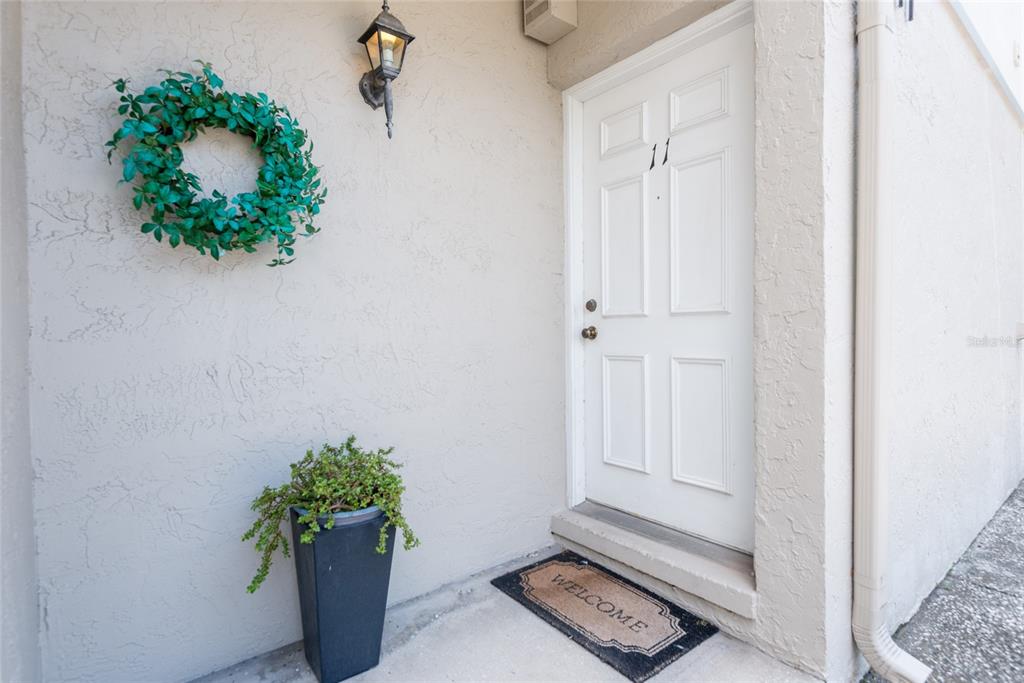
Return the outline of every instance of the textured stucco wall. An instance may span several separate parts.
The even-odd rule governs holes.
[[[38,641],[39,617],[37,597],[37,575],[32,496],[33,476],[30,447],[29,401],[28,308],[26,207],[20,97],[21,85],[21,24],[20,3],[0,2],[0,417],[0,568],[0,680],[26,682],[40,680],[40,663]]]
[[[1019,102],[1024,106],[1024,65],[1015,64],[1015,54],[1018,49],[1024,49],[1021,43],[1024,39],[1024,3],[1001,0],[960,0],[959,4],[981,39],[992,58]]]
[[[856,661],[849,626],[851,591],[852,364],[854,121],[855,56],[853,7],[849,2],[754,2],[755,34],[756,183],[754,340],[756,505],[754,557],[758,600],[756,620],[746,619],[654,580],[648,583],[715,620],[726,630],[801,669],[834,679],[849,678]],[[549,79],[559,86],[577,82],[712,11],[717,6],[706,2],[650,3],[581,3],[581,27],[549,48]]]
[[[299,639],[293,567],[282,560],[256,596],[243,591],[256,565],[255,553],[238,539],[250,521],[249,502],[264,483],[281,481],[304,448],[356,432],[366,445],[395,445],[409,487],[406,511],[424,546],[397,554],[390,598],[396,602],[549,543],[549,516],[564,503],[561,122],[558,93],[547,85],[545,48],[521,35],[520,3],[403,3],[398,13],[417,37],[396,87],[396,138],[386,140],[383,111],[371,112],[355,90],[366,57],[355,41],[380,4],[29,3],[24,6],[26,139],[28,156],[33,438],[45,680],[182,680]],[[264,90],[289,107],[311,134],[330,194],[315,239],[299,245],[297,262],[283,269],[265,268],[271,254],[227,256],[220,264],[138,234],[139,217],[101,146],[117,123],[112,78],[125,75],[142,89],[162,67],[181,68],[200,58],[212,61],[233,90]],[[221,135],[213,146],[198,142],[191,151],[210,187],[246,181],[230,167],[246,159]]]
[[[826,16],[841,13],[832,5],[804,2],[757,2],[757,120],[755,252],[754,276],[755,290],[755,426],[757,474],[755,564],[758,592],[758,636],[765,649],[806,670],[822,676],[827,670],[829,589],[827,566],[835,561],[829,551],[850,540],[842,527],[837,538],[828,523],[825,461],[833,462],[838,478],[849,464],[851,445],[840,438],[835,452],[826,452],[826,310],[829,294],[845,300],[845,292],[826,292],[825,232],[835,232],[834,248],[842,246],[842,232],[849,230],[849,218],[840,206],[826,202],[824,154],[836,155],[836,174],[849,172],[849,142],[837,139],[825,143],[825,113],[830,111],[824,85],[827,50],[843,49],[848,41],[835,46],[826,43]],[[827,267],[843,263],[843,253],[832,253]],[[829,177],[829,183],[839,184],[839,177]],[[841,324],[835,339],[841,340]]]
[[[893,407],[891,453],[890,595],[893,605],[891,624],[904,622],[962,552],[1024,474],[1021,434],[1021,352],[1013,342],[1018,321],[1024,320],[1024,180],[1022,130],[948,6],[943,3],[920,3],[913,23],[897,22],[895,133],[895,185],[893,328]],[[973,345],[968,337],[990,338],[986,345]]]
[[[552,85],[560,89],[565,89],[606,68],[725,5],[729,0],[578,0],[578,27],[548,47],[548,77]]]
[[[822,258],[825,300],[823,378],[826,393],[824,408],[824,456],[825,536],[824,541],[826,680],[845,681],[860,665],[851,630],[852,607],[853,469],[853,389],[856,166],[855,162],[857,70],[856,64],[855,5],[847,0],[831,0],[824,4],[824,57],[822,141],[824,212]]]

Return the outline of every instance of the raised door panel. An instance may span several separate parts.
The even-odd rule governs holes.
[[[605,316],[630,316],[645,315],[647,311],[648,274],[647,233],[647,179],[645,174],[624,179],[601,188],[600,202],[601,232],[602,311]]]
[[[604,355],[603,360],[602,394],[603,414],[603,460],[605,464],[645,472],[649,471],[648,447],[649,441],[649,400],[646,356]]]
[[[728,201],[726,180],[728,173],[728,149],[713,154],[685,161],[672,166],[669,179],[671,202],[669,231],[670,235],[670,295],[672,313],[728,312],[728,259],[727,212]]]
[[[648,103],[644,101],[614,114],[602,120],[599,127],[600,145],[600,158],[605,159],[639,147],[646,147],[649,140],[649,124]]]
[[[729,68],[725,67],[679,86],[670,92],[670,132],[674,134],[705,122],[728,116],[729,112]]]
[[[725,493],[731,493],[730,476],[731,470],[729,436],[728,363],[723,358],[672,357],[671,362],[671,419],[672,477],[675,481]]]

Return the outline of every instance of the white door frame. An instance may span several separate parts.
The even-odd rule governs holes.
[[[585,487],[584,412],[583,408],[584,356],[580,333],[584,320],[583,297],[583,179],[582,175],[584,138],[583,109],[586,101],[716,39],[742,26],[753,22],[753,0],[736,0],[563,92],[564,148],[565,238],[566,402],[567,506],[571,508],[584,502],[586,496]]]

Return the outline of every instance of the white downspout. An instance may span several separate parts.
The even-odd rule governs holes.
[[[888,399],[890,316],[891,229],[891,169],[894,161],[890,136],[893,123],[890,110],[893,95],[891,76],[894,37],[889,22],[893,0],[862,0],[858,4],[858,108],[857,232],[854,451],[854,598],[852,630],[859,649],[876,672],[893,683],[923,683],[931,673],[928,667],[898,647],[886,628],[883,611],[887,593],[885,580],[888,532]]]

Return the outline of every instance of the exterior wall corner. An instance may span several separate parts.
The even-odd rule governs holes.
[[[0,2],[0,183],[0,326],[0,480],[2,487],[0,494],[0,576],[0,600],[3,616],[0,632],[0,680],[37,681],[42,679],[39,634],[38,575],[36,561],[36,540],[33,508],[34,472],[30,449],[29,394],[29,342],[26,195],[22,116],[22,2]]]

